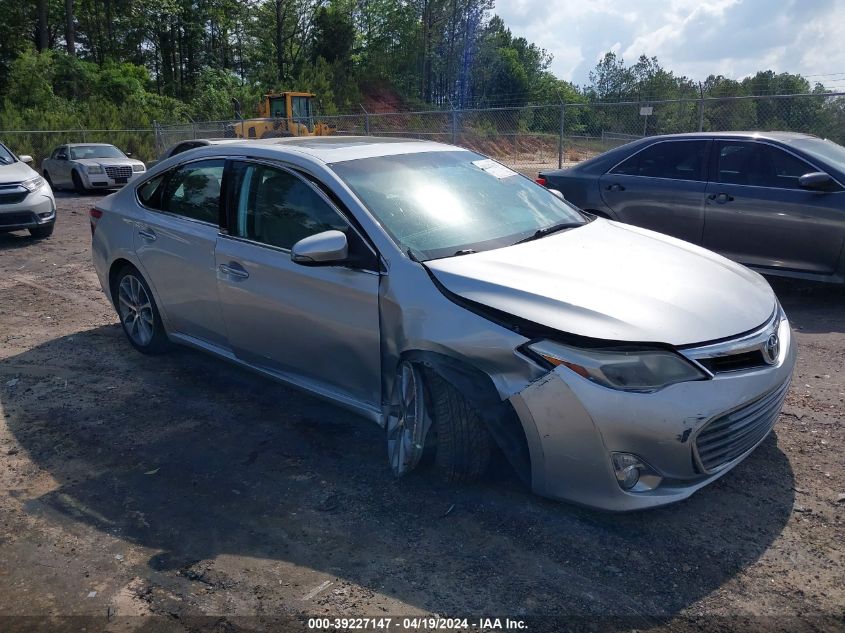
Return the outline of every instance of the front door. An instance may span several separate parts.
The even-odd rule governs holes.
[[[801,175],[819,170],[799,157],[779,147],[764,142],[741,140],[720,140],[715,143],[711,182],[708,186],[705,229],[703,245],[732,259],[753,266],[827,274],[835,271],[845,238],[842,191],[816,191],[800,188],[798,181]]]
[[[141,219],[135,223],[134,246],[147,278],[157,295],[171,332],[184,334],[221,347],[226,347],[226,336],[218,299],[214,255],[219,229],[220,194],[225,161],[216,159],[190,162],[148,181],[139,188],[139,200],[146,209]]]
[[[291,171],[277,166],[244,161],[233,163],[233,189],[228,234],[219,238],[216,250],[218,289],[231,347],[239,357],[254,365],[272,370],[293,382],[339,399],[376,410],[381,403],[381,359],[378,303],[380,277],[376,267],[362,262],[373,262],[374,254],[336,208],[316,187]],[[350,257],[363,264],[306,267],[291,261],[290,250],[294,243],[306,236],[332,229],[343,231],[349,240]]]
[[[700,244],[704,225],[704,209],[706,182],[706,161],[710,140],[678,140],[656,142],[630,157],[602,176],[599,183],[603,200],[620,221],[661,232],[695,244]]]

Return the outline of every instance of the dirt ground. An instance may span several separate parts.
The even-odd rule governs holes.
[[[534,497],[503,466],[479,484],[455,489],[440,486],[422,471],[398,482],[390,477],[381,430],[350,413],[193,351],[179,350],[160,358],[145,357],[128,346],[90,264],[88,210],[95,199],[61,195],[54,237],[37,243],[21,232],[0,237],[0,631],[67,626],[76,630],[290,630],[300,615],[397,617],[424,614],[522,619],[529,630],[563,630],[574,621],[578,630],[829,630],[845,628],[845,427],[845,289],[777,282],[776,288],[795,329],[801,351],[792,389],[774,433],[739,468],[683,503],[653,511],[623,515],[604,514]]]

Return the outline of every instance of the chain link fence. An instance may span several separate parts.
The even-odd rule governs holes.
[[[749,130],[769,131],[778,130],[810,133],[845,144],[845,93],[827,93],[741,97],[708,97],[692,99],[602,103],[567,103],[506,108],[378,113],[363,112],[348,115],[315,117],[315,121],[329,125],[337,135],[395,136],[430,140],[460,145],[489,156],[528,175],[535,175],[539,170],[567,166],[644,136],[701,131],[706,132]],[[68,142],[109,142],[145,161],[153,160],[172,144],[191,139],[248,136],[249,121],[228,120],[184,123],[176,125],[156,125],[153,129],[121,130],[0,131],[0,138],[18,153],[31,154],[40,162],[56,145]]]

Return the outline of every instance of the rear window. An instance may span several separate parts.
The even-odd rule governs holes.
[[[705,177],[705,170],[708,140],[691,140],[689,141],[668,141],[656,143],[630,157],[610,171],[614,174],[681,180],[703,181]]]

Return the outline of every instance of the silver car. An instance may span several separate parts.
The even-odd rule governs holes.
[[[335,402],[383,426],[392,473],[401,477],[432,452],[435,466],[449,481],[480,477],[496,444],[535,493],[613,511],[635,510],[678,501],[728,472],[768,436],[782,407],[796,359],[788,321],[770,287],[759,274],[706,250],[648,230],[583,215],[556,195],[495,161],[458,147],[405,139],[325,137],[265,140],[191,150],[158,164],[138,183],[100,201],[91,214],[94,263],[104,291],[112,301],[131,344],[144,353],[162,352],[171,341],[195,347]]]
[[[80,195],[92,190],[106,190],[124,186],[146,171],[145,163],[129,157],[113,145],[99,143],[66,144],[55,148],[49,157],[42,161],[42,175],[55,188],[72,188]]]
[[[33,159],[27,155],[17,156],[0,142],[0,233],[22,230],[28,230],[33,238],[47,238],[53,233],[56,217],[56,205],[50,185],[29,166]]]

